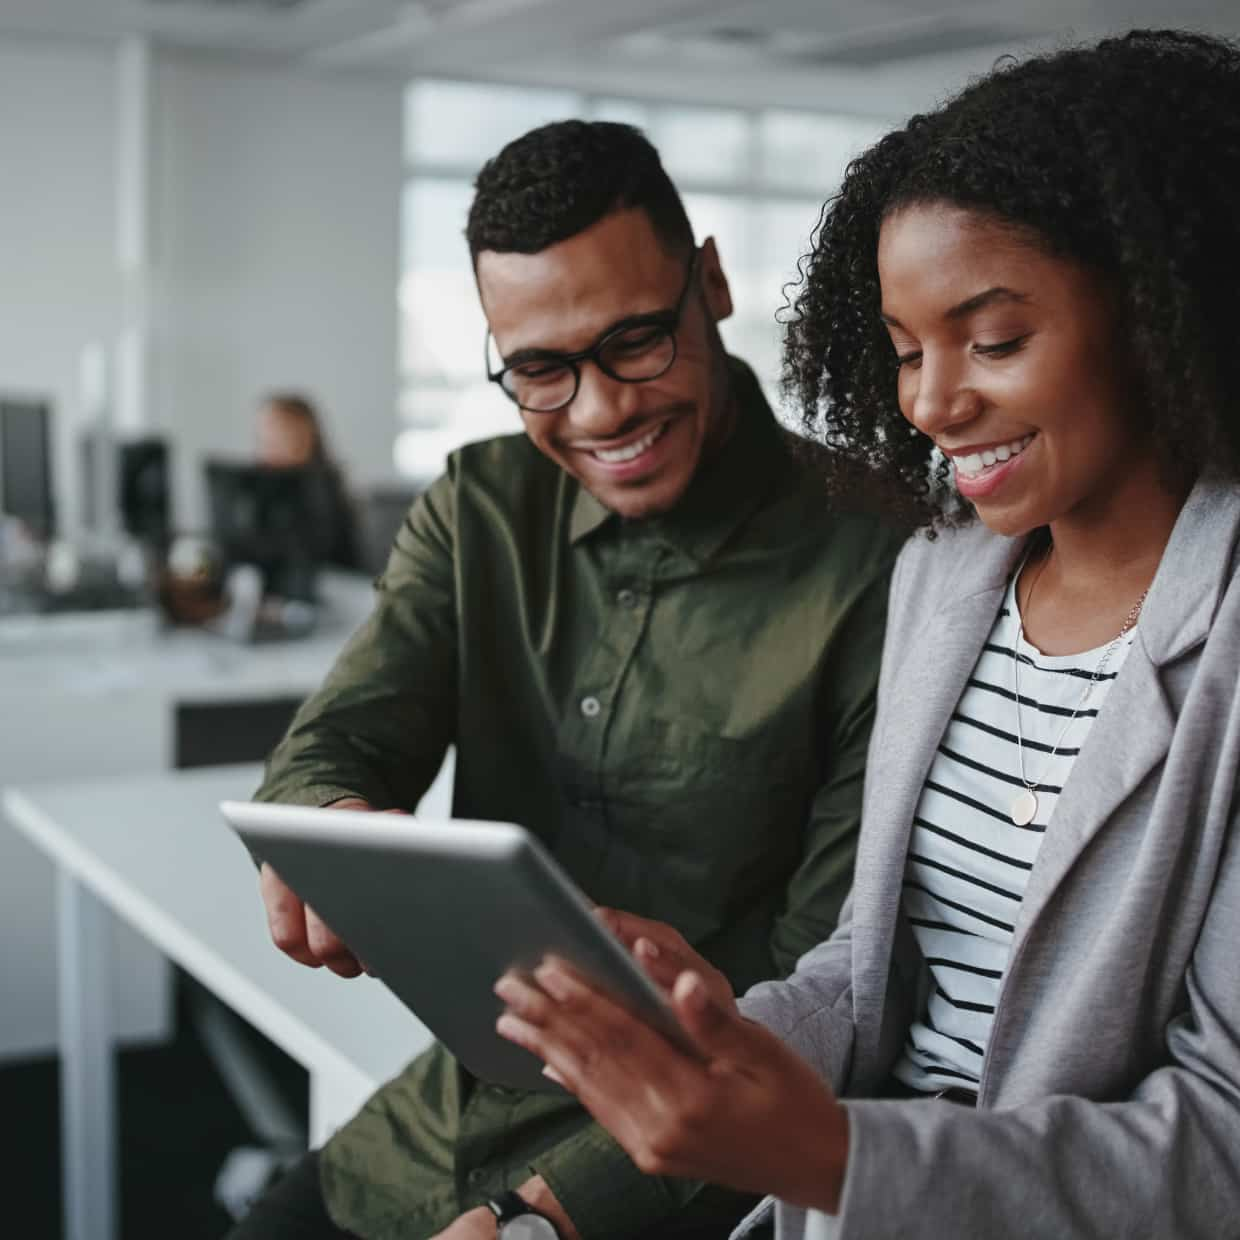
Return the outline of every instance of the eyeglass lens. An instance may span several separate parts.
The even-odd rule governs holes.
[[[674,330],[667,324],[636,324],[609,335],[600,343],[592,358],[603,372],[620,381],[638,382],[657,378],[669,369],[675,357]],[[503,386],[510,396],[525,409],[534,412],[555,410],[569,403],[575,396],[578,384],[578,372],[574,364],[548,359],[536,359],[507,369],[503,376]]]

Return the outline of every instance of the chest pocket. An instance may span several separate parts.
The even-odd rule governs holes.
[[[772,832],[787,831],[789,820],[802,817],[816,781],[805,745],[792,744],[779,728],[769,728],[746,737],[731,737],[689,721],[651,720],[641,728],[618,763],[609,770],[606,780],[607,799],[628,828],[646,836],[664,859],[700,865],[704,856],[711,856],[717,865],[742,867],[757,861],[772,843]]]

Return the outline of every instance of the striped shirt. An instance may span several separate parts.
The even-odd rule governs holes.
[[[893,1074],[908,1087],[931,1092],[953,1086],[976,1092],[1019,908],[1044,834],[1076,756],[1136,636],[1132,629],[1112,652],[1083,706],[1083,695],[1109,644],[1081,654],[1047,657],[1021,638],[1018,646],[1020,718],[1025,778],[1036,782],[1037,812],[1027,827],[1014,824],[1009,810],[1023,789],[1018,751],[1013,648],[1020,630],[1013,578],[995,623],[937,751],[917,806],[903,883],[903,907],[933,979],[924,1011],[914,1024]]]

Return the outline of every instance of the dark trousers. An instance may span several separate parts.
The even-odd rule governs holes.
[[[328,1214],[320,1188],[317,1151],[312,1151],[283,1174],[228,1234],[225,1240],[357,1240],[354,1234],[336,1226]],[[646,1233],[642,1240],[725,1240],[735,1223],[743,1214],[746,1203],[740,1197],[731,1222],[706,1222],[694,1218],[693,1206],[681,1217]],[[721,1191],[706,1189],[708,1194]]]

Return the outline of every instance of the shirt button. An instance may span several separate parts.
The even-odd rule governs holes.
[[[625,588],[618,591],[616,598],[617,603],[624,608],[630,609],[635,607],[638,602],[638,595],[631,589]]]
[[[592,719],[598,716],[601,710],[601,705],[598,699],[593,696],[587,696],[581,700],[580,707],[581,712],[584,717]]]
[[[483,1182],[486,1177],[486,1173],[483,1169],[475,1168],[468,1173],[468,1181],[472,1184],[477,1185]]]

